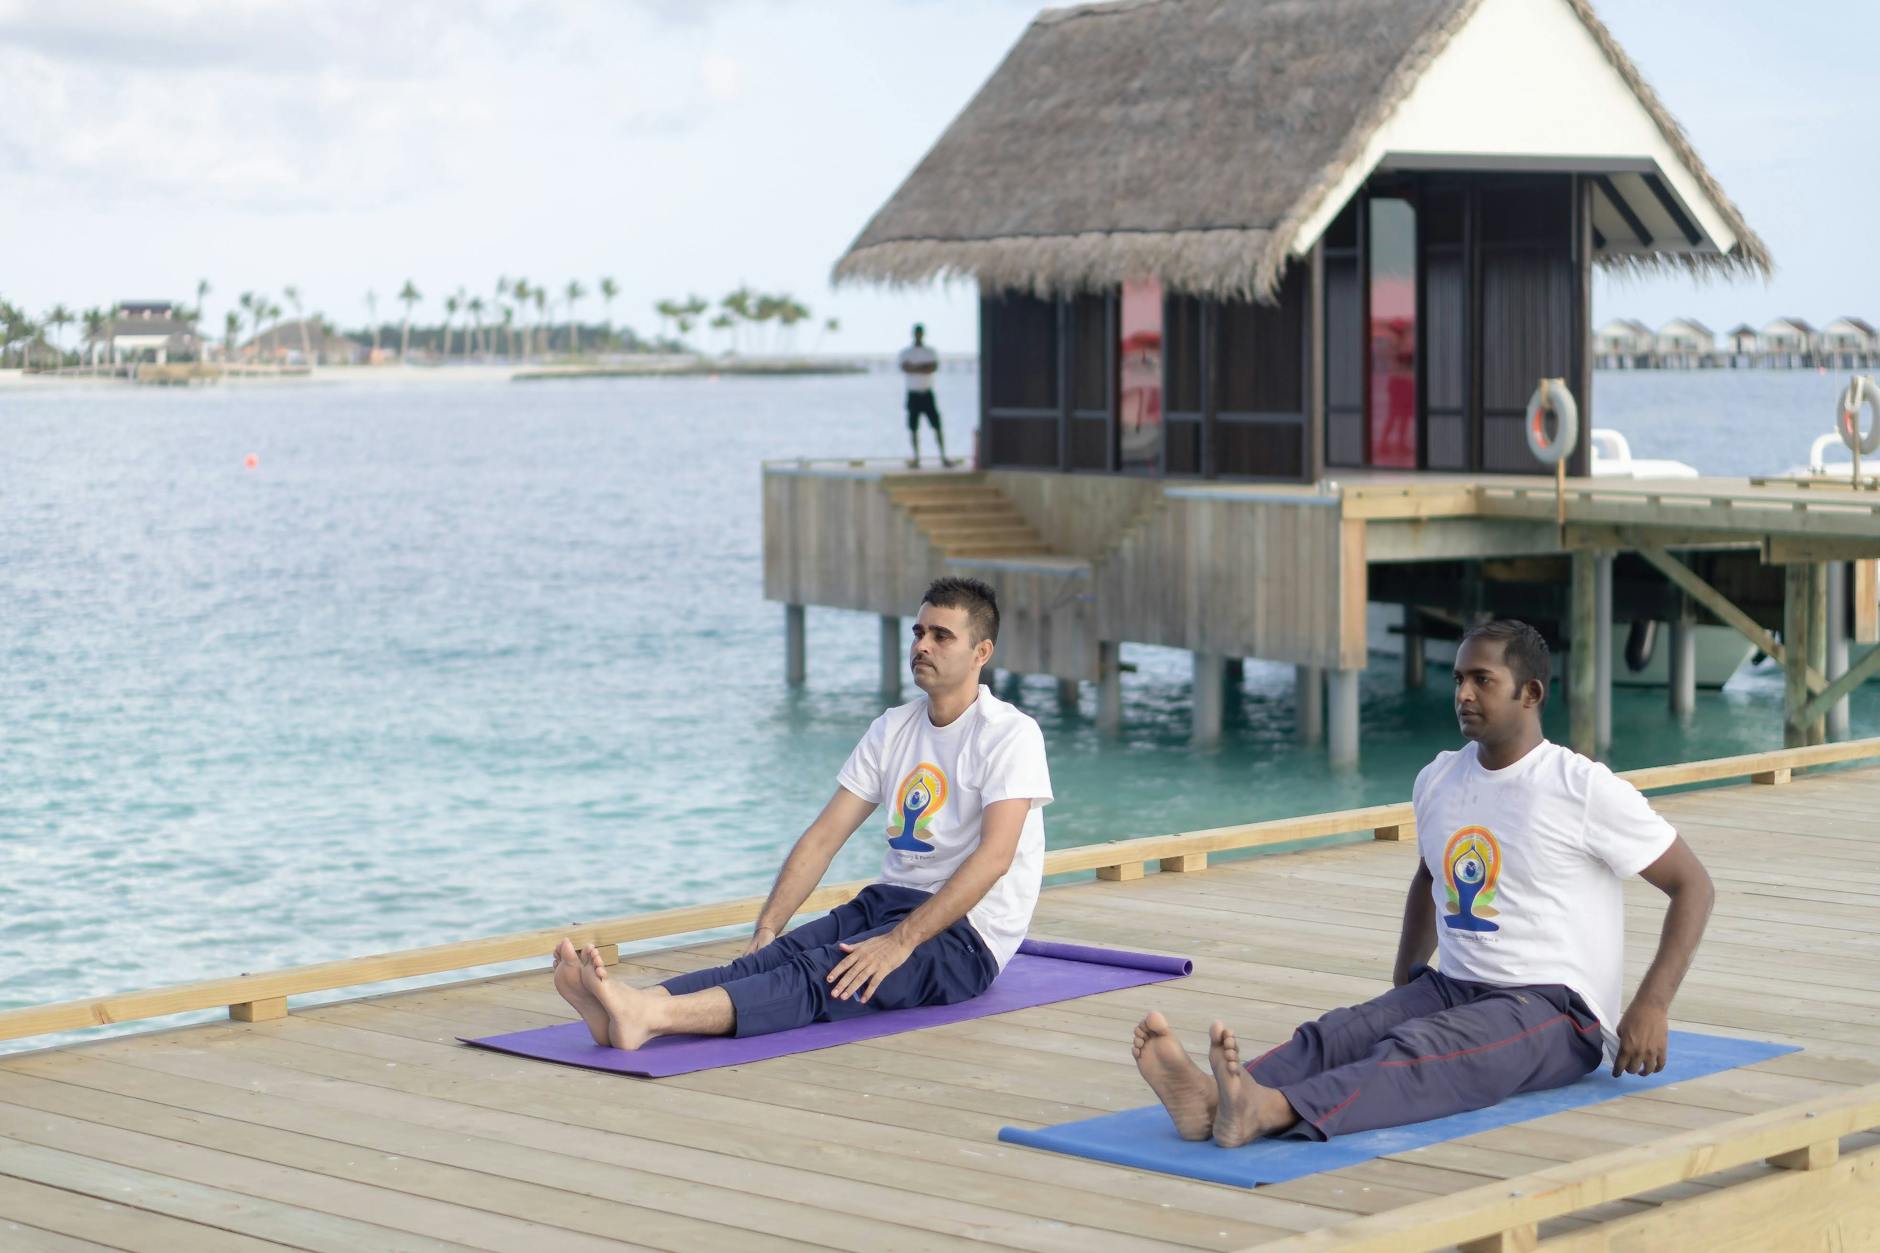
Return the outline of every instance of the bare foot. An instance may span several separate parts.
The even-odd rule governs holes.
[[[580,979],[585,989],[603,1009],[608,1025],[608,1042],[614,1047],[626,1050],[636,1050],[655,1034],[652,1007],[655,998],[624,983],[610,980],[605,966],[593,948],[581,952]]]
[[[580,959],[570,940],[565,937],[554,950],[554,983],[557,991],[580,1015],[598,1045],[605,1047],[610,1045],[608,1013],[599,1001],[587,991],[580,974]]]
[[[1210,1060],[1217,1087],[1217,1100],[1212,1121],[1212,1133],[1215,1144],[1227,1148],[1240,1147],[1259,1137],[1286,1130],[1297,1121],[1297,1115],[1282,1093],[1256,1083],[1242,1066],[1235,1033],[1221,1022],[1215,1022],[1210,1029]]]
[[[1215,1084],[1188,1056],[1161,1013],[1152,1011],[1135,1028],[1132,1050],[1141,1073],[1171,1117],[1181,1138],[1192,1141],[1207,1140],[1212,1132],[1217,1093]]]

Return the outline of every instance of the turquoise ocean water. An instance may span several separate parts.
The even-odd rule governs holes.
[[[898,455],[904,436],[892,377],[224,387],[204,390],[8,389],[0,408],[0,1008],[760,893],[878,706],[873,618],[811,609],[808,688],[781,684],[781,610],[760,596],[759,462],[776,456]],[[1456,742],[1446,683],[1404,692],[1393,659],[1379,659],[1363,682],[1364,769],[1342,775],[1294,744],[1290,667],[1250,664],[1219,750],[1189,750],[1187,655],[1130,647],[1123,736],[1106,741],[1041,678],[1003,689],[1044,724],[1059,800],[1046,813],[1053,847],[1402,799],[1430,754]],[[1775,373],[1600,375],[1597,421],[1624,429],[1638,457],[1678,457],[1716,474],[1787,469],[1828,424],[1837,379]],[[1680,728],[1658,690],[1616,692],[1614,765],[1625,767],[1780,746],[1780,680],[1753,674],[1700,697],[1697,720]],[[940,402],[963,449],[977,392],[972,375],[941,374]],[[866,876],[879,854],[864,832],[840,857],[835,876]],[[1880,687],[1854,701],[1855,734],[1880,734]]]

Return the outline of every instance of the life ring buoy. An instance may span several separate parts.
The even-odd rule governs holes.
[[[1526,438],[1531,453],[1543,464],[1551,467],[1561,463],[1571,456],[1577,445],[1579,433],[1579,418],[1577,404],[1562,378],[1541,379],[1529,402],[1526,415]],[[1549,439],[1546,426],[1546,416],[1550,411],[1555,415],[1557,427],[1554,437]]]
[[[1837,413],[1837,430],[1844,444],[1852,451],[1865,455],[1871,455],[1880,450],[1880,388],[1870,376],[1855,376],[1844,390]],[[1859,414],[1864,406],[1872,416],[1874,421],[1864,434],[1859,427]]]

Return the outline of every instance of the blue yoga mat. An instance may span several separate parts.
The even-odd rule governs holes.
[[[1613,1077],[1605,1066],[1573,1084],[1550,1090],[1520,1094],[1492,1107],[1400,1127],[1340,1136],[1321,1142],[1269,1138],[1237,1149],[1223,1149],[1210,1142],[1182,1141],[1165,1111],[1156,1105],[1036,1130],[1005,1127],[998,1135],[1001,1141],[1122,1165],[1246,1188],[1283,1182],[1708,1075],[1798,1051],[1795,1047],[1758,1041],[1675,1031],[1670,1032],[1668,1066],[1656,1075]]]

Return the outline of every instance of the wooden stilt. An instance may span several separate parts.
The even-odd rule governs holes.
[[[792,603],[784,605],[785,680],[789,686],[802,686],[806,679],[805,605]]]
[[[1058,678],[1057,683],[1057,698],[1061,711],[1070,714],[1076,714],[1079,708],[1081,691],[1080,683],[1076,679]]]
[[[1670,624],[1668,667],[1668,708],[1677,718],[1688,719],[1695,713],[1696,643],[1694,615],[1687,598],[1680,596],[1680,607],[1677,617]]]
[[[1192,696],[1193,724],[1191,742],[1198,747],[1217,743],[1221,736],[1224,700],[1224,656],[1219,653],[1196,651],[1193,655],[1193,673]]]
[[[1597,554],[1595,566],[1595,615],[1594,638],[1595,660],[1595,740],[1597,751],[1603,754],[1610,748],[1612,740],[1613,572],[1615,553],[1603,551]]]
[[[1295,667],[1295,700],[1297,733],[1301,744],[1316,745],[1324,739],[1324,672],[1320,667],[1299,665]]]
[[[1099,670],[1097,708],[1098,729],[1107,733],[1115,733],[1120,730],[1122,719],[1122,697],[1120,683],[1120,644],[1105,640],[1098,645],[1098,666]]]
[[[1570,712],[1570,746],[1587,757],[1597,757],[1597,620],[1597,557],[1593,552],[1583,550],[1572,553],[1571,565]]]
[[[1808,651],[1807,656],[1810,668],[1825,675],[1827,658],[1828,606],[1828,586],[1827,563],[1809,563]],[[1806,721],[1806,744],[1826,743],[1826,720],[1825,712]]]
[[[1357,767],[1360,757],[1360,711],[1359,688],[1360,671],[1353,669],[1341,669],[1328,672],[1326,682],[1329,730],[1328,742],[1331,765],[1343,767]]]
[[[1810,577],[1808,567],[1802,563],[1784,566],[1784,611],[1783,628],[1785,689],[1784,706],[1784,747],[1800,747],[1806,744],[1806,729],[1801,720],[1801,713],[1808,700],[1807,671],[1807,652],[1809,592]]]
[[[1823,675],[1832,683],[1847,672],[1849,661],[1848,600],[1850,564],[1844,561],[1828,564],[1826,659]],[[1827,738],[1836,740],[1848,738],[1851,732],[1851,719],[1848,699],[1844,697],[1833,704],[1826,715]]]
[[[880,691],[884,700],[891,704],[899,703],[905,666],[905,642],[902,637],[900,617],[893,615],[882,615],[879,625],[880,667]]]
[[[1403,685],[1408,690],[1422,689],[1426,682],[1425,638],[1422,632],[1422,616],[1416,609],[1407,607],[1404,612],[1403,651]]]

